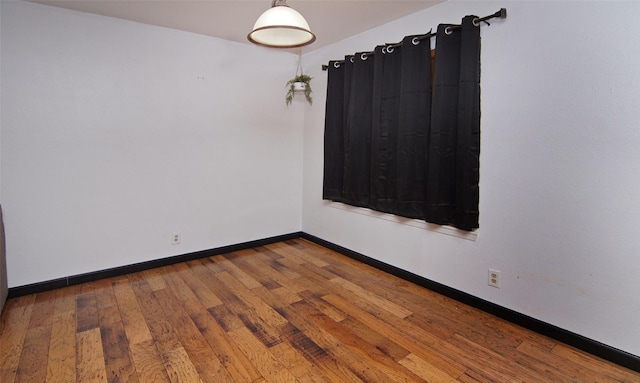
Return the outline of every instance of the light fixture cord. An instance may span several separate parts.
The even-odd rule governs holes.
[[[298,60],[296,73],[296,77],[302,75],[303,73],[301,63],[301,50],[299,50],[298,55]]]

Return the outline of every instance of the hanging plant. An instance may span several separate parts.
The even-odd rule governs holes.
[[[298,63],[295,77],[288,81],[286,85],[288,88],[285,98],[285,100],[288,107],[291,104],[296,91],[304,92],[305,98],[311,106],[312,100],[311,94],[312,92],[310,84],[312,77],[304,74],[302,70],[301,61],[301,51],[299,51],[298,56]]]
[[[310,84],[311,77],[307,75],[303,74],[299,74],[292,79],[287,82],[288,90],[286,94],[285,99],[287,106],[291,104],[296,91],[303,91],[306,99],[311,106],[312,102],[312,98],[311,96],[312,90]]]

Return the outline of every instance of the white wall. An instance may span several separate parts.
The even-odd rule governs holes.
[[[637,232],[640,226],[640,27],[637,21],[640,2],[476,2],[450,1],[304,56],[307,72],[315,78],[316,103],[305,115],[303,228],[306,232],[438,282],[631,353],[640,356],[640,243]],[[350,53],[369,50],[379,43],[400,41],[405,34],[424,33],[441,22],[456,23],[466,14],[490,15],[502,7],[508,8],[508,18],[482,27],[482,129],[480,199],[480,226],[476,238],[465,239],[431,230],[436,226],[390,222],[387,216],[367,213],[359,209],[342,210],[321,199],[326,73],[320,71],[321,65]],[[501,289],[487,286],[488,268],[501,270]]]
[[[304,105],[284,106],[285,83],[295,72],[297,59],[295,55],[188,33],[30,3],[2,1],[2,105],[1,130],[2,202],[5,212],[10,287],[294,232],[301,231],[302,128]],[[182,244],[172,246],[169,242],[174,231],[182,235]]]

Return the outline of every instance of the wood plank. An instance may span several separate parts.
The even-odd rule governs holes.
[[[245,355],[262,375],[266,382],[273,383],[294,383],[298,381],[293,374],[276,358],[272,354],[269,349],[246,328],[240,328],[228,333],[229,335],[242,351]]]
[[[287,278],[294,280],[301,277],[301,275],[291,268],[287,267],[282,261],[289,261],[281,257],[279,258],[275,258],[268,262],[269,266]],[[267,249],[263,250],[268,254],[276,254],[271,251]]]
[[[72,287],[57,290],[55,306],[50,341],[47,365],[47,372],[46,381],[53,383],[63,383],[76,381],[76,344],[75,340],[76,320],[76,314],[75,295],[76,289]]]
[[[293,292],[289,290],[285,287],[281,287],[276,289],[272,290],[273,294],[277,295],[280,301],[284,304],[289,304],[300,301],[303,299],[300,295]]]
[[[229,332],[244,326],[242,321],[235,313],[231,311],[227,305],[221,305],[209,309],[208,311],[210,314],[224,330],[224,331]]]
[[[258,287],[263,287],[271,290],[279,288],[283,286],[277,281],[271,278],[269,274],[261,272],[264,267],[262,262],[258,265],[254,265],[254,263],[248,261],[252,259],[257,260],[259,258],[255,257],[256,253],[253,249],[250,250],[246,250],[224,255],[225,259],[226,258],[252,278],[256,280],[261,285]]]
[[[576,349],[565,344],[560,343],[552,349],[552,354],[562,358],[568,362],[586,369],[585,373],[596,371],[603,376],[603,382],[640,382],[640,373],[622,367],[611,369],[611,363],[595,356]]]
[[[76,351],[77,369],[77,382],[89,382],[94,383],[107,382],[107,377],[101,340],[100,328],[94,328],[76,334],[76,341],[77,347]]]
[[[113,306],[117,306],[117,302],[115,296],[113,293],[112,283],[116,283],[116,277],[111,279],[102,279],[92,282],[91,287],[92,287],[92,291],[95,295],[96,309],[104,308],[108,308]],[[98,321],[100,324],[100,316],[98,312]]]
[[[230,307],[229,311],[224,313],[225,318],[221,325],[226,328],[227,332],[233,331],[240,328],[247,328],[267,347],[272,347],[282,341],[273,323],[277,326],[282,323],[279,321],[270,323],[265,320],[263,316],[259,315],[251,308],[242,309],[240,305],[236,307]],[[253,299],[257,301],[262,299],[264,305],[269,307],[274,313],[278,313],[278,308],[272,304],[277,296],[266,288],[253,288],[250,293],[254,294]],[[229,323],[224,323],[229,321],[231,317],[233,321],[233,329],[229,329]],[[263,299],[266,297],[270,298],[267,300]],[[271,313],[266,316],[270,317]]]
[[[215,265],[204,260],[195,260],[187,264],[197,278],[209,289],[222,292],[220,296],[222,304],[205,309],[204,305],[190,302],[183,302],[183,306],[197,328],[219,359],[222,365],[235,382],[252,382],[261,379],[260,375],[252,364],[229,337],[226,332],[245,326],[242,322],[228,307],[232,307],[236,310],[242,311],[249,308],[231,292],[215,277],[216,273],[225,271],[216,267],[206,267]]]
[[[162,356],[166,370],[167,370],[170,380],[175,383],[184,382],[203,383],[199,375],[189,356],[184,348],[180,347],[177,347],[173,349],[163,353]]]
[[[399,363],[428,382],[433,382],[452,383],[457,381],[446,373],[414,354],[410,354],[399,360]]]
[[[278,253],[284,254],[288,257],[300,259],[299,260],[300,263],[310,263],[317,267],[321,268],[329,265],[329,263],[322,259],[312,252],[300,250],[293,246],[283,246],[278,249]]]
[[[82,288],[83,292],[76,297],[76,303],[77,321],[76,332],[79,333],[94,329],[99,328],[99,319],[97,309],[97,303],[95,293],[91,288],[91,284],[85,284]]]
[[[43,382],[46,378],[46,370],[40,367],[47,364],[48,357],[48,350],[49,346],[48,342],[51,335],[51,327],[43,326],[33,328],[29,328],[26,335],[22,350],[18,367],[18,373],[14,382]]]
[[[172,290],[176,297],[182,302],[197,302],[202,303],[192,289],[185,280],[188,276],[183,277],[181,273],[187,266],[183,264],[171,265],[172,273],[168,273],[164,276],[165,282],[165,286]],[[217,303],[210,307],[214,307],[222,303],[218,298],[216,302]]]
[[[137,373],[129,352],[129,348],[126,342],[126,335],[125,330],[117,304],[113,305],[101,306],[109,302],[115,302],[115,295],[112,288],[104,289],[102,295],[111,297],[107,300],[98,299],[98,309],[102,344],[108,381],[113,382],[129,382],[133,383],[138,382],[138,378]]]
[[[55,307],[56,297],[57,292],[53,290],[37,293],[32,315],[31,316],[29,324],[29,328],[35,328],[43,326],[51,326],[53,319],[53,315]]]
[[[199,302],[200,302],[207,308],[215,307],[222,304],[221,299],[204,283],[198,278],[193,270],[186,264],[174,265],[174,269],[178,269],[178,274],[193,293]]]
[[[54,314],[56,291],[47,291],[36,295],[33,312],[31,314],[28,330],[27,330],[18,367],[18,374],[15,382],[43,382],[46,378],[47,369],[40,366],[46,366],[48,359],[49,345]]]
[[[307,289],[296,281],[301,276],[296,273],[283,273],[275,268],[272,261],[267,262],[256,259],[248,259],[242,260],[247,264],[251,265],[257,273],[270,278],[275,281],[281,286],[294,293],[298,293]]]
[[[347,313],[343,312],[330,304],[324,300],[320,296],[309,291],[304,291],[299,294],[304,298],[304,300],[312,305],[326,315],[335,321],[340,322],[344,320],[348,317]]]
[[[36,294],[29,295],[7,300],[0,319],[2,323],[2,331],[0,334],[0,382],[14,382],[16,377],[24,343],[30,320],[34,307]]]
[[[143,313],[132,288],[130,284],[125,282],[114,284],[113,288],[127,339],[130,344],[136,344],[144,342],[151,341],[152,337],[148,327]]]
[[[133,290],[136,296],[148,327],[160,355],[168,352],[181,346],[175,329],[170,324],[162,308],[162,304],[158,299],[155,293],[145,280],[140,280],[133,283]]]
[[[223,365],[235,382],[250,382],[259,381],[261,376],[256,368],[229,336],[209,313],[199,312],[190,314],[197,327],[221,361]]]
[[[550,353],[547,349],[528,341],[524,341],[517,349],[517,354],[515,358],[518,363],[525,365],[532,369],[537,370],[541,373],[546,373],[549,380],[558,381],[585,382],[593,383],[607,381],[597,371],[593,371],[575,366],[571,366],[567,368],[562,369],[558,367],[558,361],[559,357]]]
[[[394,342],[388,337],[373,330],[362,323],[350,317],[349,317],[339,322],[349,333],[353,334],[362,339],[389,357],[394,360],[399,361],[405,358],[410,354],[409,351]]]
[[[250,289],[261,286],[260,282],[256,280],[239,268],[228,259],[223,256],[217,256],[213,258],[214,262],[222,267],[227,273],[231,275],[241,283],[248,289]]]
[[[453,377],[458,377],[465,371],[466,367],[458,360],[442,352],[446,346],[446,342],[435,337],[417,328],[396,321],[388,322],[364,310],[354,306],[351,302],[337,295],[332,294],[322,297],[325,301],[346,312],[375,331],[386,334],[392,341]]]
[[[132,344],[130,344],[130,352],[135,365],[137,374],[141,383],[167,383],[171,382],[164,365],[163,361],[152,339]]]
[[[47,370],[46,381],[53,383],[63,383],[76,381],[76,365],[75,312],[63,312],[56,315],[54,319],[51,335],[47,365]]]
[[[215,292],[216,296],[218,296],[222,303],[230,308],[233,308],[240,311],[248,310],[249,308],[245,302],[239,298],[234,290],[230,289],[218,278],[217,279],[218,274],[224,274],[229,275],[229,273],[223,270],[222,271],[209,268],[203,269],[193,269],[196,275],[201,281],[205,285],[210,289]],[[209,265],[209,264],[202,260],[203,265]],[[212,308],[217,308],[223,305],[217,305]],[[247,289],[244,286],[243,289]]]
[[[519,380],[535,382],[541,382],[546,381],[550,378],[547,374],[536,371],[517,363],[511,358],[502,355],[495,351],[475,343],[460,335],[456,334],[451,340],[451,345],[458,348],[460,352],[464,352],[468,357],[463,363],[476,371],[483,371],[488,375],[492,376],[496,382],[501,382],[508,383]]]
[[[271,264],[279,271],[286,269],[290,270],[300,276],[295,279],[295,282],[303,288],[312,292],[317,295],[324,295],[332,292],[333,286],[332,286],[326,282],[329,280],[336,277],[334,274],[327,272],[322,268],[318,268],[312,265],[308,264],[311,267],[305,267],[304,263],[302,265],[285,258],[280,260],[274,261]]]
[[[342,359],[340,353],[335,353],[340,344],[329,335],[316,329],[316,327],[294,309],[286,308],[285,313],[290,322],[280,328],[282,333],[289,343],[333,382],[361,383],[370,381],[363,372],[368,368],[360,364],[351,365],[350,361]]]
[[[211,257],[203,258],[196,260],[192,261],[195,262],[199,262],[211,272],[211,273],[216,274],[216,273],[226,271],[220,264],[214,261],[215,257],[215,256]]]
[[[195,370],[198,379],[207,382],[215,383],[228,382],[233,383],[233,379],[222,365],[218,357],[207,342],[203,335],[185,310],[185,307],[192,307],[186,302],[180,302],[174,294],[169,289],[164,289],[156,292],[159,299],[163,304],[165,314],[175,329],[180,341],[182,347],[178,348],[178,353],[173,350],[169,353],[172,365],[178,362],[185,364],[188,362],[179,358],[184,358],[183,350],[187,357],[190,365],[182,367],[180,372],[184,374],[193,374],[191,369]],[[204,311],[204,306],[200,305],[201,309],[195,308],[191,309],[192,312]],[[171,378],[171,368],[167,367],[170,372]],[[165,357],[165,365],[167,360]],[[166,352],[163,357],[167,355]]]
[[[171,272],[170,266],[165,266],[167,267],[163,267],[142,271],[141,274],[142,274],[152,290],[153,291],[157,291],[166,288],[166,284],[164,279],[164,275]]]
[[[118,283],[114,285],[114,293],[120,309],[123,324],[128,341],[130,353],[140,382],[145,383],[157,382],[162,383],[168,383],[170,380],[164,365],[163,360],[154,341],[151,331],[147,323],[147,319],[133,287],[143,285],[146,289],[147,295],[152,291],[150,285],[144,281],[141,274],[139,275],[130,275],[128,279],[130,283]]]
[[[273,255],[276,255],[281,258],[276,258],[282,262],[282,258],[300,265],[306,261],[290,253],[287,249],[289,247],[287,244],[280,242],[282,243],[278,243],[270,244],[263,247]]]
[[[290,343],[282,342],[271,348],[273,354],[283,366],[289,370],[296,378],[301,383],[329,383],[332,381],[324,375],[318,368],[309,361],[295,348]]]
[[[293,305],[295,312],[304,317],[313,318],[313,329],[319,336],[320,345],[330,350],[341,360],[348,361],[350,365],[361,366],[357,368],[365,381],[396,382],[419,382],[424,381],[408,370],[398,367],[394,360],[355,334],[350,332],[340,323],[336,322],[305,302],[299,302]],[[343,347],[334,347],[335,342]],[[303,325],[300,321],[295,325]],[[310,329],[308,325],[304,325],[306,329]],[[324,343],[327,339],[330,342]]]
[[[338,277],[329,280],[334,283],[367,300],[377,306],[400,318],[405,318],[412,314],[411,311],[388,300],[380,297],[361,287],[351,282]]]
[[[227,288],[232,289],[236,296],[237,296],[251,308],[250,310],[245,310],[245,312],[255,312],[255,314],[271,326],[277,327],[287,322],[276,310],[267,304],[227,272],[223,272],[215,275]]]
[[[549,353],[558,342],[518,326],[511,324],[504,320],[472,307],[466,305],[417,285],[411,283],[400,286],[402,290],[409,294],[398,293],[406,299],[400,302],[414,308],[414,313],[429,320],[433,324],[438,325],[440,333],[451,332],[453,328],[451,321],[455,321],[455,331],[477,342],[481,342],[481,337],[495,345],[497,340],[509,340],[510,347],[516,347],[523,341],[530,341],[547,348]],[[433,326],[430,331],[434,331]]]

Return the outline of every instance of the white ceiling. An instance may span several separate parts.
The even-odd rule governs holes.
[[[259,16],[271,6],[271,0],[28,0],[28,1],[128,20],[206,35],[249,44],[246,36]],[[338,41],[434,5],[446,0],[345,0],[341,1],[329,0],[288,0],[288,5],[300,12],[307,20],[318,40],[311,45],[302,49],[307,52]]]

